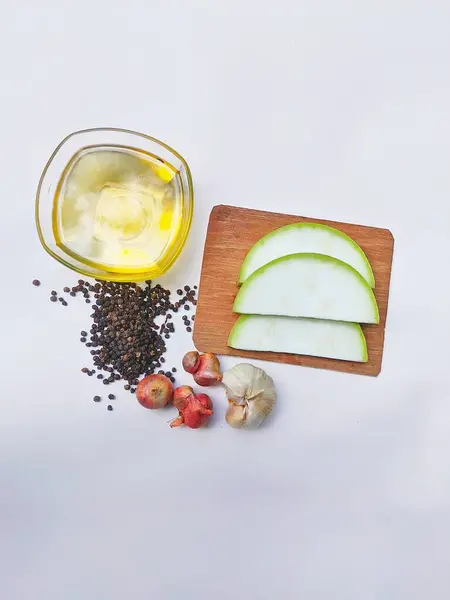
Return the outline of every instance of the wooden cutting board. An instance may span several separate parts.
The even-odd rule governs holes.
[[[219,354],[241,356],[247,359],[259,359],[366,375],[377,376],[381,370],[394,241],[390,230],[364,226],[254,210],[222,205],[218,205],[212,210],[207,231],[193,338],[198,351]],[[238,316],[231,311],[238,289],[237,280],[240,267],[249,249],[264,235],[284,225],[303,221],[328,225],[343,231],[357,242],[367,255],[374,273],[376,286],[374,290],[380,313],[380,323],[376,325],[362,325],[368,348],[368,363],[363,363],[281,353],[236,350],[227,346],[228,335]]]

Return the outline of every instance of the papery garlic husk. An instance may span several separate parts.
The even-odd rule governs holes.
[[[226,420],[229,425],[235,428],[255,428],[260,426],[273,408],[276,401],[276,392],[272,378],[266,374],[264,370],[242,362],[223,374],[222,380],[230,406],[226,415]]]

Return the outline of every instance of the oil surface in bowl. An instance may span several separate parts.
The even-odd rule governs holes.
[[[134,148],[118,146],[91,146],[82,149],[72,158],[62,174],[54,199],[53,214],[53,229],[56,242],[66,252],[81,261],[103,270],[120,273],[143,272],[156,265],[171,249],[179,234],[183,208],[183,193],[178,171],[171,165],[158,157]]]

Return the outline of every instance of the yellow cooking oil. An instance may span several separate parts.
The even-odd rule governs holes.
[[[63,250],[81,262],[110,273],[138,273],[151,270],[170,252],[178,237],[183,214],[183,191],[178,171],[163,159],[138,149],[119,146],[90,146],[82,149],[70,160],[61,177],[54,197],[53,216],[53,229],[56,242]]]

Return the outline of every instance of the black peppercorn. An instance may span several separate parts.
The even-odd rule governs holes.
[[[166,343],[175,332],[173,314],[183,307],[187,310],[186,302],[192,302],[194,291],[187,285],[176,290],[179,302],[171,302],[170,292],[158,284],[152,287],[151,280],[141,285],[98,281],[93,285],[81,279],[73,288],[66,286],[62,289],[73,297],[79,293],[83,295],[85,302],[89,304],[91,300],[90,294],[94,295],[91,317],[92,323],[89,332],[82,330],[78,339],[90,349],[94,368],[91,372],[86,366],[82,372],[91,376],[97,373],[97,377],[105,386],[117,380],[123,379],[125,384],[124,388],[134,393],[140,377],[155,373],[165,362]],[[52,303],[59,300],[64,307],[68,303],[53,290],[51,298]],[[174,380],[173,374],[177,369],[160,373]],[[106,371],[105,376],[98,371]]]

